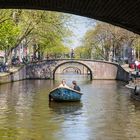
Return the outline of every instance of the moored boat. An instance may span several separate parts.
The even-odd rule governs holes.
[[[131,98],[136,99],[134,100],[140,101],[140,86],[135,86],[135,88],[133,89],[131,89]]]
[[[135,85],[133,84],[128,84],[124,86],[127,87],[127,88],[133,90],[131,89],[135,89]]]
[[[130,89],[131,93],[131,95],[130,95],[132,99],[139,101],[140,101],[140,86],[132,84],[129,84],[125,86],[129,89]]]
[[[131,98],[133,98],[135,100],[140,101],[140,94],[136,93],[135,90],[131,90]]]
[[[58,87],[56,88],[51,91],[50,90],[49,99],[50,101],[54,100],[55,101],[80,101],[82,94],[81,92],[74,90],[70,88],[62,87]]]

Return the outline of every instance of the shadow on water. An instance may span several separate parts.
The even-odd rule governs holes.
[[[67,114],[75,112],[82,109],[83,105],[81,102],[62,102],[64,103],[60,102],[49,102],[49,108],[56,113],[60,115],[63,114]]]

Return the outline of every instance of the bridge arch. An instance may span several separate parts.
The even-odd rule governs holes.
[[[70,63],[75,63],[80,64],[84,66],[88,69],[90,73],[89,72],[90,76],[90,80],[94,79],[93,78],[93,73],[91,68],[87,65],[81,62],[77,61],[65,61],[67,62],[63,62],[59,64],[54,68],[53,73],[53,81],[55,78],[55,73],[58,68],[63,65]]]
[[[79,75],[80,74],[82,73],[80,69],[76,67],[70,66],[68,67],[67,67],[63,69],[63,73],[68,69],[73,68],[73,69],[78,71]]]
[[[128,0],[19,0],[2,0],[0,3],[0,8],[4,8],[27,9],[34,9],[43,10],[56,11],[74,14],[92,18],[102,21],[110,23],[114,25],[116,25],[140,34],[140,26],[139,28],[140,22],[139,18],[140,16],[140,1],[136,0],[137,1],[130,0],[126,1]]]

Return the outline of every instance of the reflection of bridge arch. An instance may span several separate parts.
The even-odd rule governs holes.
[[[71,69],[72,68],[74,70],[76,70],[76,73],[81,74],[82,73],[80,69],[76,67],[71,66],[67,67],[64,69],[63,68],[63,72],[64,74],[67,69]]]
[[[68,63],[75,63],[80,64],[84,66],[88,69],[90,77],[90,80],[94,79],[93,78],[93,74],[91,68],[85,64],[81,62],[75,61],[66,61],[68,62],[63,62],[59,64],[54,68],[53,73],[53,79],[55,79],[55,73],[56,71],[59,67]]]

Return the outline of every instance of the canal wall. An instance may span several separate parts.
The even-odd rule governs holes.
[[[64,60],[65,61],[44,61],[36,63],[32,63],[28,65],[22,66],[17,72],[11,73],[8,74],[4,76],[0,76],[0,84],[10,82],[22,80],[27,79],[54,79],[55,71],[62,65],[66,63],[68,64],[68,62]],[[91,77],[91,80],[95,80],[93,79],[100,80],[115,80],[128,81],[129,75],[130,74],[121,67],[121,66],[116,63],[107,62],[103,61],[72,61],[72,63],[76,63],[82,64],[88,68],[86,69],[89,69]],[[71,61],[69,61],[69,65],[71,65]]]
[[[129,81],[129,72],[128,72],[123,68],[119,65],[116,67],[118,67],[117,76],[116,75],[116,80],[125,81],[125,82]]]
[[[8,73],[4,73],[6,74],[2,76],[0,76],[0,84],[2,84],[12,82],[23,80],[27,78],[26,73],[26,66],[21,66],[23,67],[20,67],[17,71]]]

